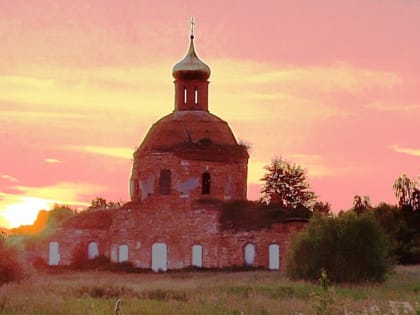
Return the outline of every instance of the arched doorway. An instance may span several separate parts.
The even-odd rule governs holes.
[[[98,244],[94,241],[93,241],[88,244],[88,259],[91,260],[99,256]]]
[[[58,265],[60,260],[59,247],[59,243],[57,242],[50,242],[49,245],[49,255],[48,264],[51,266]]]
[[[152,270],[156,272],[163,271],[167,271],[167,245],[164,243],[154,243],[152,246]]]
[[[200,245],[193,245],[192,250],[192,266],[201,268],[202,266],[202,246]]]
[[[245,247],[244,253],[244,257],[245,265],[248,266],[253,266],[255,261],[255,248],[254,244],[250,243],[248,243]]]
[[[269,245],[269,269],[272,270],[279,270],[280,268],[280,246],[277,244],[273,244]]]
[[[118,253],[118,262],[120,263],[129,261],[128,260],[128,245],[124,244],[120,245],[119,244]]]

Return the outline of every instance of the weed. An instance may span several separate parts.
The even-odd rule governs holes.
[[[319,279],[319,284],[320,288],[319,292],[315,293],[313,297],[316,297],[317,302],[315,305],[316,314],[321,315],[334,314],[333,310],[335,302],[335,298],[334,294],[330,289],[329,278],[328,280],[327,271],[324,269],[321,270],[321,275]]]

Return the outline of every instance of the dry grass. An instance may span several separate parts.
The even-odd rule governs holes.
[[[88,314],[97,315],[112,314],[116,300],[121,298],[121,315],[138,314],[241,314],[316,314],[314,305],[316,301],[314,295],[319,289],[317,285],[303,282],[291,282],[278,273],[265,271],[237,272],[185,272],[161,274],[133,274],[98,272],[68,272],[51,274],[45,273],[34,273],[25,281],[0,286],[0,314],[27,315]],[[420,265],[410,267],[398,267],[384,284],[344,285],[333,287],[335,302],[330,314],[406,314],[420,314]],[[408,306],[400,303],[408,303],[415,311],[408,310]]]

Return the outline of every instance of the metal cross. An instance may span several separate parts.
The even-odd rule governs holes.
[[[191,27],[191,36],[194,36],[194,30],[195,24],[194,17],[191,17],[190,21]]]

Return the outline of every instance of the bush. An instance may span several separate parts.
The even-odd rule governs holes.
[[[377,220],[384,229],[390,240],[390,251],[398,264],[420,264],[420,211],[413,211],[410,206],[404,206],[401,208],[383,203],[380,203],[373,211]]]
[[[9,282],[18,280],[22,278],[23,274],[23,270],[18,260],[18,253],[16,249],[7,244],[4,237],[0,237],[0,285]]]
[[[74,269],[81,270],[101,269],[105,270],[111,263],[108,257],[104,256],[105,255],[100,255],[92,259],[88,259],[87,246],[84,242],[80,242],[74,249],[72,255],[70,267]]]
[[[306,228],[293,239],[288,253],[286,273],[293,279],[317,280],[320,270],[324,268],[328,273],[330,280],[336,282],[382,281],[392,265],[388,253],[388,243],[384,232],[373,216],[369,214],[365,214],[358,216],[353,213],[347,213],[337,217],[313,216]]]

